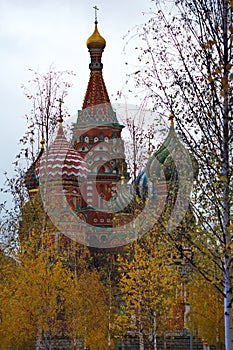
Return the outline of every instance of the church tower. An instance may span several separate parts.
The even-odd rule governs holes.
[[[89,170],[86,185],[82,187],[82,193],[85,204],[81,210],[84,215],[88,224],[99,227],[112,227],[113,215],[109,209],[108,202],[111,197],[115,187],[119,184],[122,176],[127,180],[129,177],[125,161],[124,144],[121,137],[121,133],[123,126],[119,124],[115,113],[112,107],[105,84],[102,73],[103,67],[102,60],[102,56],[106,43],[105,39],[99,34],[97,17],[96,15],[94,33],[87,39],[87,47],[89,51],[91,60],[89,66],[90,72],[90,76],[83,104],[82,110],[78,111],[78,118],[73,130],[73,138],[72,143],[74,148],[82,155],[86,162]]]

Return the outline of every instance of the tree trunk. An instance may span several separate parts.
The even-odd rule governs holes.
[[[143,336],[140,330],[139,337],[139,348],[140,350],[144,350],[144,341]]]
[[[231,307],[231,283],[230,279],[231,259],[231,248],[230,250],[231,238],[229,231],[228,233],[228,228],[230,224],[230,200],[229,196],[230,182],[230,174],[229,151],[229,145],[230,141],[229,132],[229,119],[230,115],[229,104],[229,89],[225,89],[223,85],[224,96],[223,109],[223,132],[222,155],[222,166],[223,188],[223,230],[225,247],[224,258],[224,307],[225,329],[225,344],[226,350],[232,350],[231,327],[232,310]],[[228,32],[229,11],[228,10],[228,0],[223,0],[223,43],[224,47],[223,58],[224,74],[224,78],[227,83],[229,82],[229,70],[227,66],[229,63]]]
[[[231,301],[231,285],[230,280],[228,263],[229,259],[225,258],[225,264],[224,268],[225,272],[224,279],[225,284],[224,287],[224,295],[225,293],[224,300],[224,309],[225,327],[225,344],[226,350],[232,350],[232,346],[231,321],[232,314]]]
[[[108,273],[109,283],[109,297],[108,314],[108,350],[111,350],[111,319],[112,303],[112,288],[111,290],[112,285],[111,282],[112,284],[111,277],[111,272],[109,269]]]
[[[156,317],[156,313],[154,310],[153,315],[153,350],[157,350],[157,346],[156,331],[156,325],[157,324],[156,320],[157,322]]]

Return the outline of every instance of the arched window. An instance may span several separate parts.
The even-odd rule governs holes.
[[[101,173],[105,173],[105,168],[103,164],[99,169],[100,174]]]

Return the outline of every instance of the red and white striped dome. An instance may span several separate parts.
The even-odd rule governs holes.
[[[62,125],[59,125],[57,136],[52,144],[49,148],[48,152],[45,152],[40,161],[40,180],[60,180],[58,179],[65,180],[82,181],[86,179],[88,170],[86,163],[82,157],[68,142],[64,134]]]

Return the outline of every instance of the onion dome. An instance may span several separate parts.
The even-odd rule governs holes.
[[[29,190],[27,191],[35,190],[38,188],[39,184],[39,172],[40,160],[44,152],[44,140],[41,140],[41,148],[39,153],[36,159],[29,168],[26,173],[24,177],[24,181],[27,189]]]
[[[86,179],[88,170],[87,171],[87,166],[81,155],[69,144],[64,134],[63,128],[61,123],[60,123],[57,135],[54,141],[46,154],[44,154],[40,162],[40,175],[44,176],[46,175],[49,180],[60,180],[58,179],[66,180],[81,181]]]
[[[164,179],[168,181],[171,179],[173,171],[174,171],[175,167],[174,161],[172,156],[173,152],[176,148],[176,146],[179,142],[175,131],[173,122],[171,122],[169,132],[164,142],[159,148],[152,156],[149,160],[146,167],[146,173],[149,178],[155,180],[155,179],[159,180]]]
[[[151,182],[146,173],[146,169],[143,169],[136,179],[135,183],[136,185],[136,193],[138,197],[144,200],[149,196],[150,198],[154,198],[156,193],[156,190],[154,184]]]
[[[103,50],[104,49],[106,45],[106,41],[105,40],[100,34],[97,26],[98,22],[96,19],[95,24],[95,28],[93,33],[87,40],[86,44],[89,50],[92,49],[99,49]]]
[[[119,189],[118,190],[111,198],[108,202],[108,208],[112,210],[114,212],[118,212],[131,213],[132,211],[131,204],[133,200],[133,196],[127,188],[125,184],[124,183],[124,177],[122,177],[122,182]]]
[[[164,180],[169,181],[175,177],[177,177],[177,172],[176,165],[174,160],[180,152],[180,157],[185,156],[184,151],[184,147],[179,140],[175,131],[173,119],[175,117],[171,113],[170,118],[171,122],[169,132],[164,142],[159,148],[152,156],[149,160],[146,167],[146,173],[148,177],[153,180]],[[195,179],[197,177],[198,169],[198,165],[196,159],[190,153],[189,155],[191,163],[188,167]],[[184,171],[183,167],[181,171]]]

